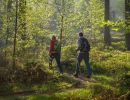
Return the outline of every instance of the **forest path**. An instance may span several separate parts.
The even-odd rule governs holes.
[[[59,77],[61,82],[64,81],[69,81],[67,82],[73,81],[72,86],[62,89],[62,88],[55,90],[46,91],[42,90],[34,90],[22,91],[18,92],[6,93],[7,94],[3,93],[0,93],[0,97],[11,97],[9,96],[13,97],[11,96],[16,97],[28,96],[41,95],[52,95],[56,93],[64,92],[74,90],[76,89],[80,89],[88,86],[88,84],[93,83],[97,82],[96,81],[90,78],[90,79],[87,78],[82,75],[81,75],[77,78],[75,78],[72,74],[64,73],[66,74],[62,75]]]

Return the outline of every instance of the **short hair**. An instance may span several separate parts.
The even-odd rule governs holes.
[[[56,39],[56,36],[54,35],[53,34],[52,39]]]
[[[80,31],[79,36],[83,36],[83,33],[81,32]]]

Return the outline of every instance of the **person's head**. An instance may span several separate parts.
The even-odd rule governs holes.
[[[79,37],[83,37],[83,33],[81,31],[79,34]]]
[[[53,35],[52,38],[52,40],[56,40],[56,36]]]

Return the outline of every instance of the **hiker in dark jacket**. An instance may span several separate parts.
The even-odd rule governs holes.
[[[79,51],[77,58],[76,72],[75,72],[74,76],[77,77],[78,77],[78,76],[80,73],[80,64],[82,60],[83,59],[84,59],[87,69],[87,77],[90,78],[91,76],[91,67],[89,61],[89,57],[90,45],[88,41],[84,36],[83,38],[83,34],[81,31],[79,34],[78,43],[78,47],[76,51]]]
[[[50,58],[49,61],[50,59],[49,66],[52,66],[52,62],[55,57],[56,63],[57,61],[57,65],[58,67],[60,72],[63,73],[63,70],[61,66],[60,57],[60,45],[58,41],[57,41],[55,36],[52,36],[52,38],[50,42],[50,46],[49,53]]]

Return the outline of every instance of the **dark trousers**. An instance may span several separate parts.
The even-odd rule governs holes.
[[[80,72],[80,64],[83,59],[85,62],[85,64],[87,69],[87,73],[90,77],[91,73],[91,67],[89,61],[89,53],[87,52],[80,52],[77,57],[76,71],[76,74],[79,74]]]
[[[52,66],[52,62],[54,58],[55,59],[60,72],[63,73],[63,71],[60,60],[61,56],[60,58],[60,53],[55,53],[51,55],[50,58],[50,62]]]

